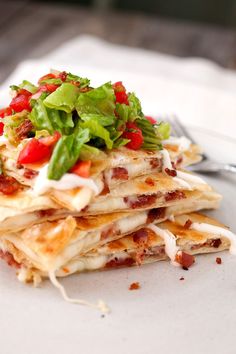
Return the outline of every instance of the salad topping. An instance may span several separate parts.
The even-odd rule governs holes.
[[[37,85],[25,80],[18,86],[11,86],[13,97],[9,107],[0,110],[0,135],[4,134],[8,141],[19,148],[18,163],[23,165],[48,162],[47,178],[53,180],[60,180],[65,173],[70,172],[84,178],[89,177],[92,155],[97,155],[103,150],[110,150],[124,146],[129,149],[162,150],[162,141],[168,139],[170,131],[168,123],[157,122],[151,117],[147,117],[143,114],[140,102],[134,93],[129,93],[121,82],[112,83],[108,82],[96,88],[90,87],[90,80],[65,72],[59,72],[55,71],[40,78]]]

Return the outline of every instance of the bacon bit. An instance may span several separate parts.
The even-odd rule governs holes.
[[[193,255],[190,255],[184,252],[178,252],[176,256],[176,262],[177,262],[181,265],[184,270],[188,270],[188,269],[195,261],[195,259]]]
[[[124,201],[127,205],[133,209],[135,209],[148,206],[154,203],[158,197],[158,194],[153,194],[149,195],[139,195],[135,201],[130,200],[129,197],[124,197]]]
[[[218,264],[222,264],[222,259],[219,257],[216,258],[216,263]]]
[[[151,186],[154,186],[155,184],[155,182],[152,178],[148,177],[145,179],[145,183]]]
[[[115,258],[106,263],[105,267],[108,268],[112,268],[124,266],[132,266],[135,262],[135,261],[132,257],[126,258],[122,258],[124,259],[120,258],[120,259],[116,257]]]
[[[165,200],[168,202],[169,201],[182,199],[186,198],[185,193],[181,191],[173,191],[175,192],[170,192],[165,195]]]
[[[183,163],[183,158],[181,155],[177,160],[175,164],[177,166],[181,165],[182,161]]]
[[[26,168],[25,169],[23,175],[24,177],[28,179],[32,179],[36,177],[39,173],[38,171]]]
[[[140,244],[145,244],[147,242],[148,238],[148,233],[146,229],[143,228],[133,233],[132,236],[134,242]]]
[[[6,176],[2,174],[0,174],[0,192],[6,195],[10,195],[14,193],[20,189],[21,187],[20,183],[13,177],[9,176]]]
[[[105,176],[103,173],[103,178],[102,176],[104,186],[102,191],[101,191],[100,195],[105,195],[109,193],[110,193],[110,191],[109,187],[105,178]]]
[[[152,158],[151,160],[150,158],[150,164],[152,168],[153,169],[154,169],[161,166],[161,164],[160,159],[156,158]]]
[[[180,281],[185,280],[185,278],[183,276],[179,279]]]
[[[27,119],[25,120],[21,123],[19,127],[16,128],[16,133],[19,140],[20,140],[24,139],[28,137],[28,134],[31,130],[32,132],[33,126],[32,122],[28,119]]]
[[[190,228],[192,224],[192,222],[189,218],[185,223],[183,227],[185,229],[190,229]]]
[[[90,87],[83,87],[85,88],[80,88],[80,92],[83,93],[85,93],[92,90]]]
[[[136,290],[140,289],[140,283],[138,282],[133,282],[135,283],[131,283],[129,287],[129,290]]]
[[[65,272],[63,273],[69,273],[69,269],[65,267],[61,269]]]
[[[149,210],[147,218],[147,223],[151,223],[155,221],[156,220],[161,219],[165,217],[165,214],[166,208],[164,207],[160,208],[156,208]]]
[[[127,169],[126,169],[122,167],[117,167],[112,169],[112,179],[124,180],[128,180],[128,173]]]
[[[176,177],[177,175],[177,173],[175,169],[173,169],[165,168],[165,170],[166,174],[172,177]]]
[[[212,239],[214,240],[210,240],[210,246],[215,248],[219,248],[219,246],[220,246],[222,242],[221,239]]]
[[[9,251],[3,252],[1,249],[0,252],[0,258],[6,261],[6,263],[10,266],[14,267],[18,269],[21,267],[21,266],[22,265],[17,262],[15,260],[12,254],[8,252]]]
[[[50,208],[52,209],[41,210],[37,212],[39,217],[41,218],[46,217],[52,216],[55,212],[55,209],[54,209]]]
[[[101,240],[107,239],[107,238],[116,234],[120,234],[119,233],[117,229],[116,231],[115,224],[111,224],[113,225],[109,225],[106,229],[102,231],[101,236]]]

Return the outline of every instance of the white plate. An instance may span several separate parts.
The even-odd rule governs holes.
[[[55,288],[47,281],[38,289],[18,283],[14,275],[14,271],[1,262],[0,274],[1,284],[0,298],[1,308],[0,326],[1,340],[0,353],[5,354],[40,354],[44,353],[67,354],[75,353],[88,354],[96,353],[109,354],[133,353],[138,354],[167,353],[196,354],[201,353],[228,354],[236,352],[235,345],[236,311],[235,301],[236,295],[236,279],[234,273],[236,258],[226,252],[221,254],[223,265],[217,265],[215,261],[216,255],[199,256],[195,265],[188,271],[173,267],[167,261],[141,267],[86,274],[71,277],[62,281],[71,296],[78,297],[94,301],[100,298],[104,299],[112,309],[112,313],[103,318],[96,310],[69,304],[63,301]],[[236,179],[229,175],[219,178],[207,178],[224,196],[221,210],[209,213],[216,216],[236,231],[236,221],[235,206],[236,194],[235,183]],[[191,129],[193,136],[212,156],[223,161],[229,159],[236,147],[233,141],[213,136],[201,130]],[[141,289],[137,291],[129,291],[128,286],[135,281],[140,281]],[[185,280],[178,280],[183,275]]]

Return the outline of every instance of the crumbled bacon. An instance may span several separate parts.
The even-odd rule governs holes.
[[[181,165],[182,161],[183,163],[183,158],[181,155],[177,160],[175,164],[177,166]]]
[[[152,168],[152,169],[156,169],[156,168],[161,166],[161,162],[160,159],[156,158],[151,158],[150,160],[150,164]]]
[[[54,209],[50,208],[52,209],[41,210],[37,212],[39,217],[41,218],[46,217],[52,216],[55,212],[55,209]]]
[[[162,208],[156,208],[149,210],[147,218],[147,223],[151,223],[155,221],[156,220],[161,219],[165,217],[165,213],[166,209],[165,207],[160,207]]]
[[[119,258],[115,257],[115,258],[106,263],[106,268],[112,268],[124,266],[131,266],[135,264],[135,260],[131,257],[125,258]]]
[[[175,169],[173,169],[165,168],[165,170],[166,174],[172,177],[176,177],[177,175],[177,173]]]
[[[148,238],[148,231],[145,229],[143,228],[138,230],[132,234],[133,240],[136,243],[141,244],[145,244],[147,242]]]
[[[102,177],[104,187],[103,188],[103,189],[100,194],[101,195],[105,195],[109,193],[110,191],[109,187],[106,180],[104,173]]]
[[[132,199],[128,197],[124,197],[124,201],[130,208],[135,209],[139,208],[146,207],[153,204],[156,200],[158,198],[158,194],[151,194],[149,195],[140,195],[135,198],[135,200],[132,200]]]
[[[185,229],[190,229],[190,228],[192,224],[192,222],[189,218],[185,223],[183,227]]]
[[[148,177],[145,179],[145,183],[151,186],[154,186],[155,185],[155,181],[150,177]]]
[[[20,140],[24,139],[28,137],[28,134],[31,130],[32,132],[33,126],[32,122],[28,119],[27,119],[25,120],[21,123],[19,127],[16,128],[16,133],[19,140]]]
[[[38,175],[39,173],[38,171],[26,168],[25,169],[23,175],[24,177],[28,179],[32,179]]]
[[[185,280],[185,278],[183,276],[179,279],[180,281]]]
[[[10,266],[14,267],[18,269],[21,267],[21,266],[22,265],[17,262],[15,260],[12,254],[7,251],[5,252],[1,250],[0,251],[0,258],[6,261],[6,263]]]
[[[210,246],[215,248],[219,248],[219,246],[220,246],[222,242],[221,239],[217,238],[219,239],[214,239],[210,240],[210,245],[209,243]]]
[[[128,172],[126,168],[122,167],[117,167],[112,169],[112,179],[124,180],[128,180]]]
[[[133,282],[135,283],[131,283],[129,287],[129,290],[136,290],[140,289],[140,285],[139,282]]]
[[[118,231],[113,223],[112,225],[110,225],[102,231],[101,236],[101,240],[107,239],[107,238],[112,236],[116,234],[119,234],[119,229]]]
[[[18,191],[21,187],[20,183],[13,177],[9,176],[6,176],[2,174],[0,174],[0,192],[6,195],[10,195]]]
[[[181,266],[182,264],[182,266],[184,270],[188,270],[188,269],[195,261],[195,259],[193,255],[190,255],[184,252],[178,252],[176,256],[176,262],[178,262]]]
[[[219,257],[216,258],[216,263],[218,264],[222,264],[222,259]]]
[[[165,198],[166,202],[170,201],[183,199],[186,198],[185,193],[182,191],[176,191],[172,192],[168,192],[165,196]]]

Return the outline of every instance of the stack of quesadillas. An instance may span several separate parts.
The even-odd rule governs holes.
[[[220,251],[234,246],[236,237],[221,223],[195,212],[204,209],[218,208],[221,197],[201,178],[185,170],[186,166],[201,161],[201,149],[184,137],[178,139],[169,136],[171,127],[165,122],[156,122],[153,118],[144,116],[140,103],[134,93],[128,93],[121,82],[105,84],[97,88],[91,88],[89,80],[64,72],[53,72],[39,79],[37,86],[25,80],[18,86],[12,86],[13,97],[9,107],[0,110],[2,136],[0,140],[1,173],[0,178],[0,256],[11,265],[16,267],[19,280],[39,282],[42,278],[49,276],[56,285],[56,277],[83,271],[138,265],[161,260],[170,259],[173,264],[187,268],[194,263],[194,254]]]

